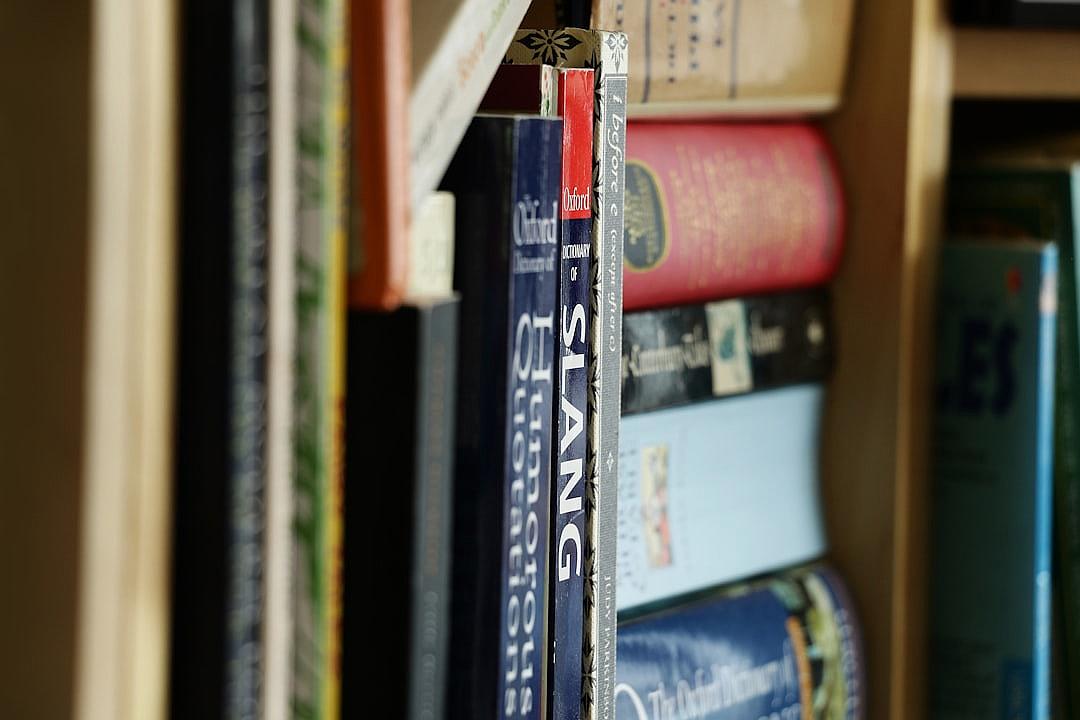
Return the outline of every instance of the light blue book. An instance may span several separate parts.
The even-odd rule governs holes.
[[[620,614],[716,586],[821,556],[826,547],[818,484],[818,455],[823,385],[807,384],[624,417],[620,423],[618,565],[616,593]]]
[[[1052,454],[1057,252],[1052,244],[1013,241],[946,243],[942,256],[937,339],[937,382],[932,489],[930,706],[932,718],[956,720],[1045,719],[1049,717]]]

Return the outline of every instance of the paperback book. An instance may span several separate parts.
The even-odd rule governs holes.
[[[463,720],[481,717],[544,719],[547,707],[549,579],[554,367],[560,325],[557,316],[559,202],[561,171],[562,120],[525,116],[479,116],[473,120],[444,179],[442,187],[456,195],[455,286],[462,296],[458,372],[458,406],[455,475],[451,649],[450,664],[456,673],[448,692],[449,717]]]

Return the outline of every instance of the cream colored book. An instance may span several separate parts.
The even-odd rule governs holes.
[[[700,117],[740,115],[767,116],[826,113],[841,103],[855,0],[698,0],[684,3],[667,0],[640,0],[636,2],[594,1],[592,27],[626,32],[632,49],[630,70],[629,109],[630,117]]]

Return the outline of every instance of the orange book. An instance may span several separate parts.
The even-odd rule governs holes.
[[[361,307],[391,309],[401,302],[407,282],[408,265],[406,240],[409,226],[410,189],[408,169],[408,147],[410,67],[409,56],[409,4],[398,0],[376,0],[354,4],[351,16],[351,88],[353,164],[352,181],[352,229],[350,241],[349,305]]]

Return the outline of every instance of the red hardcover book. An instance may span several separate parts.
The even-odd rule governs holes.
[[[819,285],[829,280],[836,271],[844,239],[844,202],[837,168],[824,135],[813,126],[798,124],[631,123],[627,130],[624,268],[624,307],[626,311]]]

